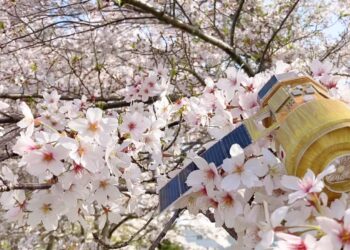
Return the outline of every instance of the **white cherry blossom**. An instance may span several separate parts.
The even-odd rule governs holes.
[[[245,157],[244,150],[237,144],[233,144],[230,149],[230,154],[232,158],[225,159],[222,165],[222,167],[225,171],[228,174],[222,179],[221,186],[224,190],[229,191],[237,190],[241,184],[248,188],[261,185],[259,178],[265,175],[267,171],[266,166],[262,165],[258,159],[250,159],[245,163]]]
[[[26,135],[30,136],[33,134],[34,130],[35,120],[33,115],[30,109],[26,103],[25,102],[21,102],[20,107],[22,114],[23,112],[24,118],[17,123],[17,125],[21,128],[26,128]]]
[[[58,221],[63,210],[63,203],[59,197],[55,197],[45,192],[40,192],[36,194],[29,202],[27,207],[30,212],[27,221],[30,226],[33,227],[42,222],[46,230],[50,231],[56,229],[58,225]]]
[[[40,176],[44,174],[47,170],[51,173],[55,175],[59,175],[66,170],[62,161],[64,159],[66,159],[68,153],[66,149],[61,146],[54,147],[49,144],[43,146],[38,150],[32,151],[27,154],[23,156],[23,163],[25,163],[27,172],[35,176]]]
[[[72,129],[78,132],[78,134],[84,137],[89,138],[93,138],[100,144],[107,143],[110,139],[110,135],[113,130],[116,129],[118,124],[117,119],[113,118],[102,118],[102,110],[98,108],[89,108],[86,113],[86,118],[79,118],[73,121],[69,122],[68,126]]]

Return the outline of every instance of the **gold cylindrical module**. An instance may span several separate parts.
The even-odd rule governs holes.
[[[335,100],[330,98],[325,88],[311,78],[306,76],[299,76],[295,74],[279,81],[278,80],[261,96],[260,101],[262,108],[256,115],[244,122],[253,140],[256,140],[267,134],[271,134],[274,138],[276,145],[278,156],[285,165],[288,174],[302,177],[309,168],[316,174],[320,173],[323,169],[332,164],[336,165],[337,172],[325,177],[325,182],[326,186],[330,191],[338,193],[350,191],[350,107],[345,103],[339,100]]]

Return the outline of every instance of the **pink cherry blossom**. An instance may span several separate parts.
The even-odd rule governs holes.
[[[233,67],[231,67],[226,70],[227,78],[220,78],[217,84],[218,88],[224,91],[229,101],[232,100],[236,90],[239,88],[241,83],[247,80],[247,76],[246,75],[242,70],[238,70]]]
[[[123,122],[120,126],[119,129],[122,134],[123,135],[127,134],[131,136],[132,139],[137,140],[141,139],[142,134],[148,129],[150,125],[150,120],[145,117],[141,114],[137,112],[133,112],[135,113],[128,113],[124,116],[123,117]]]
[[[217,195],[218,207],[220,216],[222,220],[228,228],[232,228],[235,226],[235,222],[236,216],[240,215],[243,211],[242,201],[242,197],[238,193],[234,192],[219,192]]]
[[[257,249],[268,249],[273,244],[275,237],[275,227],[280,226],[282,221],[285,217],[288,211],[289,207],[287,206],[283,206],[278,208],[271,213],[271,215],[267,214],[267,204],[265,200],[264,204],[265,212],[265,217],[266,221],[264,222],[260,222],[260,226],[259,224],[260,229],[259,233],[258,233],[261,240],[260,241],[257,245]]]
[[[311,234],[307,234],[304,238],[290,234],[282,233],[283,232],[280,232],[276,233],[276,236],[282,240],[277,241],[277,247],[273,249],[280,250],[312,250],[317,249],[316,246],[316,240]]]
[[[61,161],[67,157],[67,150],[61,146],[54,147],[50,144],[46,144],[38,150],[32,151],[27,154],[23,156],[23,161],[26,165],[26,169],[30,174],[38,177],[44,174],[47,170],[51,173],[55,175],[59,175],[65,171],[64,163]]]
[[[329,62],[328,61],[322,62],[321,62],[318,60],[314,60],[311,64],[311,70],[313,74],[313,76],[319,76],[328,75],[332,69],[333,65]]]
[[[86,169],[93,173],[98,172],[103,169],[104,165],[103,157],[104,155],[101,146],[87,141],[83,138],[78,138],[78,136],[75,140],[68,138],[64,138],[60,141],[61,145],[70,150],[69,155],[75,163],[82,166]]]
[[[288,197],[289,199],[289,203],[294,203],[297,199],[301,199],[306,197],[310,194],[314,193],[318,193],[322,191],[324,187],[324,184],[322,180],[325,176],[335,171],[335,169],[334,165],[331,165],[323,171],[316,177],[312,171],[312,170],[308,169],[307,172],[303,178],[304,179],[299,179],[298,177],[292,176],[283,176],[281,180],[282,185],[287,188],[293,190],[297,190],[289,195]]]
[[[205,185],[207,189],[213,190],[215,186],[219,185],[221,179],[217,171],[217,167],[212,163],[208,164],[205,159],[204,159],[200,157],[194,157],[193,161],[199,169],[192,172],[190,174],[187,178],[186,183],[189,186],[194,187],[198,187],[202,185]]]
[[[350,209],[345,211],[344,217],[342,222],[339,222],[333,219],[326,217],[318,217],[316,218],[321,228],[326,234],[326,235],[321,238],[318,245],[318,250],[324,250],[328,249],[339,250],[341,249],[348,250],[350,249]]]

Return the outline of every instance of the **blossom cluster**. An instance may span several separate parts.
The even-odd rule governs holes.
[[[20,157],[19,167],[31,176],[33,192],[24,191],[18,169],[2,168],[1,182],[11,190],[2,194],[0,201],[6,212],[5,216],[8,221],[15,221],[20,225],[28,224],[33,228],[42,223],[46,230],[55,230],[59,221],[64,216],[71,222],[87,227],[89,219],[97,214],[99,229],[103,228],[107,222],[118,223],[124,213],[142,214],[145,199],[157,206],[154,194],[177,170],[170,173],[166,165],[171,163],[166,158],[173,155],[183,159],[180,137],[191,139],[191,133],[205,129],[212,138],[220,139],[259,109],[256,94],[273,72],[259,74],[250,78],[241,70],[229,66],[222,78],[215,82],[210,78],[205,79],[206,87],[202,92],[190,97],[184,97],[172,102],[167,94],[169,76],[165,69],[160,67],[155,71],[135,76],[122,92],[130,106],[122,112],[104,111],[88,102],[86,97],[70,101],[62,101],[57,91],[43,94],[43,101],[36,104],[21,102],[19,107],[24,117],[16,125],[22,130],[12,150]],[[190,174],[186,182],[193,190],[176,205],[185,207],[194,214],[212,212],[214,216],[216,225],[235,229],[238,235],[237,244],[238,249],[342,249],[350,249],[348,195],[344,194],[339,198],[331,201],[323,190],[324,186],[323,177],[335,170],[332,166],[316,176],[310,169],[302,179],[287,175],[284,166],[274,154],[274,146],[267,137],[243,150],[237,143],[231,146],[230,153],[220,167],[208,162],[192,153],[188,153],[199,169]],[[344,89],[345,83],[337,82],[331,72],[331,65],[315,61],[311,65],[312,75],[329,89],[334,97],[350,102],[350,95]],[[279,62],[273,73],[282,73],[290,70],[290,65]],[[146,185],[149,179],[157,182],[157,188],[150,191]],[[9,109],[8,104],[0,102],[0,110]],[[178,123],[175,130],[169,125],[174,122]],[[153,96],[152,106],[145,105]]]

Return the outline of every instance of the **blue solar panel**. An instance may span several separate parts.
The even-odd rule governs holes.
[[[161,211],[171,204],[177,199],[180,197],[181,193],[180,194],[179,181],[179,176],[177,175],[166,184],[160,191],[160,207]]]
[[[178,174],[179,178],[179,185],[181,194],[183,194],[187,191],[188,191],[190,187],[187,186],[186,183],[187,178],[189,174],[193,171],[198,169],[196,165],[192,162]]]
[[[224,154],[225,155],[229,156],[230,147],[234,144],[239,144],[243,149],[252,143],[252,140],[249,134],[247,129],[244,124],[242,124],[239,126],[231,132],[221,139],[220,143]]]
[[[220,140],[207,150],[200,155],[202,157],[209,163],[213,162],[218,168],[221,165],[224,159],[230,157],[229,153],[230,147],[234,144],[239,144],[243,149],[252,143],[252,141],[247,129],[244,124],[242,124]],[[182,170],[160,190],[160,211],[163,211],[187,191],[190,189],[186,184],[187,176],[193,171],[198,169],[194,163],[192,162]]]
[[[273,75],[269,80],[262,88],[258,93],[258,96],[260,100],[263,99],[263,98],[267,93],[278,81],[275,75]]]
[[[213,163],[217,166],[220,166],[225,158],[226,158],[226,156],[223,151],[221,147],[220,143],[216,143],[211,147],[200,155],[203,158],[209,163]]]

